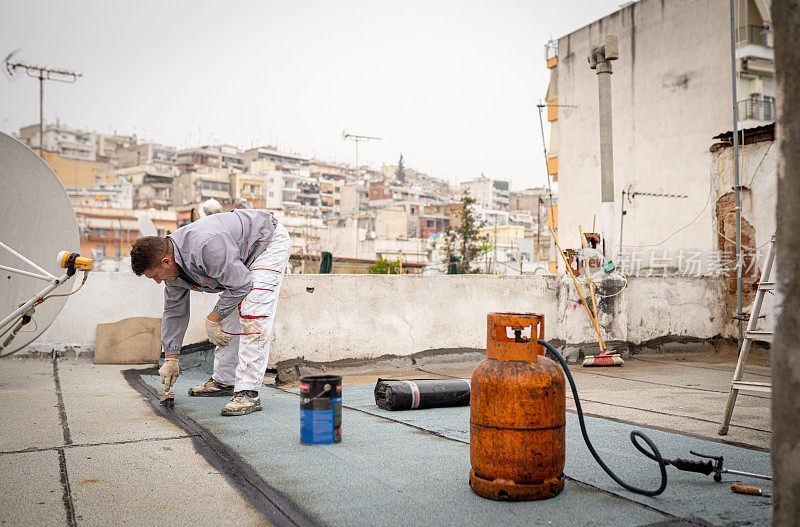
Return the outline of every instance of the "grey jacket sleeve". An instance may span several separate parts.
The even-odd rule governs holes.
[[[207,275],[218,281],[225,289],[213,310],[217,316],[224,318],[233,311],[252,289],[252,278],[248,269],[240,259],[238,248],[229,234],[223,233],[211,237],[202,247],[199,253],[200,261],[196,264],[203,269]]]
[[[164,309],[162,320],[161,340],[165,355],[181,353],[180,351],[188,324],[190,313],[190,299],[189,290],[184,288],[176,287],[165,284]]]

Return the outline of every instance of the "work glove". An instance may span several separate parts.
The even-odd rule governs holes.
[[[230,342],[230,336],[227,335],[222,331],[220,322],[214,322],[207,318],[206,321],[206,330],[209,341],[217,346],[222,347],[227,346]]]
[[[163,364],[159,370],[159,373],[162,383],[165,387],[165,392],[169,391],[179,377],[179,362],[177,357],[166,357]]]

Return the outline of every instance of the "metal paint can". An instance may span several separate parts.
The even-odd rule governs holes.
[[[301,444],[316,445],[337,443],[341,441],[342,392],[342,377],[337,375],[311,375],[300,377]]]

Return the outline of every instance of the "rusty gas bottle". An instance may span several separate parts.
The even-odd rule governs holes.
[[[565,441],[565,383],[562,370],[555,362],[544,356],[544,349],[536,340],[544,335],[544,315],[524,313],[489,313],[488,318],[487,358],[480,362],[473,372],[471,384],[470,453],[472,469],[468,480],[474,492],[486,498],[516,500],[538,500],[556,496],[564,487]],[[530,338],[522,337],[522,331],[531,326]]]

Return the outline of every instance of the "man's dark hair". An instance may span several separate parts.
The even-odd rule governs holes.
[[[146,236],[138,239],[133,243],[130,253],[132,270],[137,276],[141,276],[146,270],[158,267],[162,258],[171,254],[170,242],[167,238],[155,236]]]

